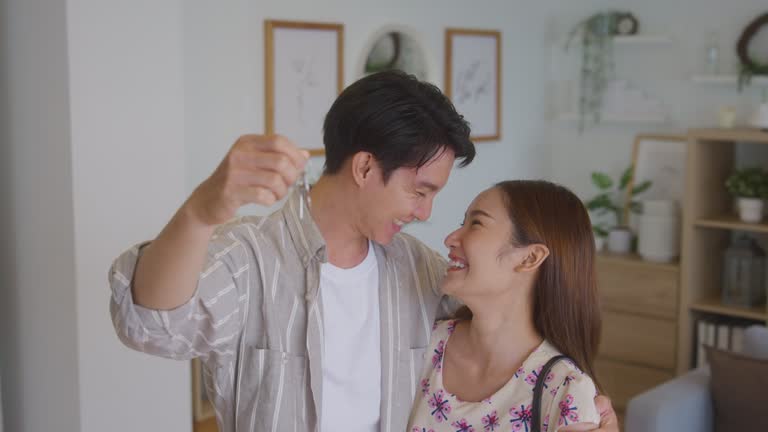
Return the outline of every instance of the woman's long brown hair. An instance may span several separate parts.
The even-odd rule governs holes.
[[[551,253],[541,265],[533,289],[533,322],[538,333],[561,352],[573,359],[578,367],[592,378],[597,388],[601,389],[595,373],[594,360],[597,353],[601,331],[601,321],[595,271],[595,249],[591,223],[586,209],[576,195],[564,187],[545,181],[517,180],[498,183],[495,187],[501,191],[513,228],[511,243],[515,246],[522,247],[533,244],[544,244]],[[456,314],[466,317],[467,309]]]

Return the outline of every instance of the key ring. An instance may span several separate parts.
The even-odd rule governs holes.
[[[311,199],[310,192],[311,188],[309,174],[309,164],[307,164],[297,179],[294,185],[298,189],[300,202],[299,211],[299,218],[303,221],[305,208],[308,213],[311,207]]]
[[[300,201],[299,216],[302,220],[304,216],[304,207],[306,206],[308,213],[311,206],[310,186],[308,177],[306,171],[304,171],[298,180],[296,185],[299,189],[300,197]]]

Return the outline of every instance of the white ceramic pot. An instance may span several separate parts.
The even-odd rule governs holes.
[[[598,253],[602,251],[605,245],[605,237],[594,235],[595,247],[595,251]]]
[[[627,228],[615,228],[610,230],[608,237],[608,251],[614,253],[625,254],[630,252],[631,248],[632,232]]]
[[[762,221],[764,203],[762,199],[758,198],[738,198],[737,203],[739,212],[739,216],[742,221],[749,223],[756,223]]]

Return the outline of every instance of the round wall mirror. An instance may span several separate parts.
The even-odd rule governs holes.
[[[382,30],[373,38],[366,51],[362,74],[366,75],[386,70],[397,69],[414,75],[421,80],[428,80],[427,63],[422,46],[416,37],[402,29],[392,29]]]

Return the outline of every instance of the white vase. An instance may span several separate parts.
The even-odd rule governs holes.
[[[605,237],[594,235],[595,247],[595,251],[598,253],[602,251],[604,247],[605,243]]]
[[[627,228],[615,228],[610,230],[608,237],[608,251],[613,253],[624,254],[629,253],[631,249],[632,232]]]
[[[638,253],[645,260],[657,262],[668,262],[673,261],[679,255],[680,247],[680,227],[679,218],[675,217],[669,217],[649,216],[645,215],[640,217],[640,226],[638,232]]]
[[[764,203],[762,199],[758,198],[738,198],[737,203],[739,212],[739,216],[742,221],[749,223],[756,223],[762,221]]]

